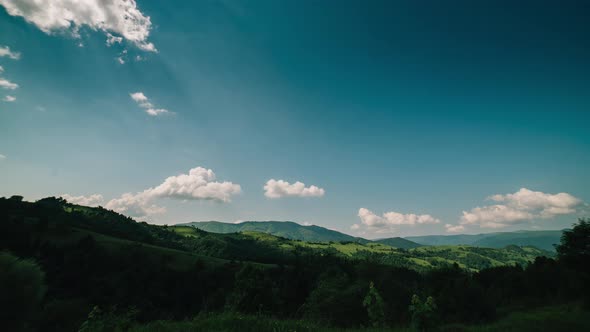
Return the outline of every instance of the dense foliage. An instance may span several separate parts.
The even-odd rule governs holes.
[[[588,246],[588,235],[577,236],[580,225],[573,228],[574,237],[565,235],[558,260],[542,256],[527,264],[501,264],[467,269],[458,264],[448,264],[448,259],[466,256],[473,260],[492,255],[524,255],[533,249],[514,247],[501,251],[482,248],[422,247],[407,251],[389,248],[389,252],[363,250],[348,252],[347,243],[316,244],[251,234],[213,234],[198,230],[149,225],[101,208],[89,208],[69,204],[61,199],[49,198],[33,203],[15,197],[0,200],[0,251],[11,252],[2,256],[28,266],[34,278],[17,278],[27,284],[39,284],[31,294],[46,294],[36,302],[35,295],[29,295],[31,308],[41,304],[27,316],[2,317],[12,321],[15,330],[31,328],[42,331],[90,331],[124,329],[158,320],[179,320],[220,314],[264,316],[282,320],[303,319],[313,326],[365,327],[370,326],[406,327],[414,326],[424,330],[440,324],[491,322],[503,313],[497,309],[513,306],[569,303],[582,300],[588,276],[580,266],[589,266],[588,256],[579,252]],[[411,262],[418,262],[424,257],[441,260],[441,265],[412,268]],[[587,223],[580,221],[581,231],[587,231]]]

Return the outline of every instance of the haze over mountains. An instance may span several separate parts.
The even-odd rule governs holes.
[[[408,249],[422,246],[439,245],[468,245],[480,247],[501,248],[511,245],[524,246],[531,246],[550,251],[554,251],[554,245],[559,243],[562,230],[525,231],[507,232],[500,232],[471,235],[464,234],[454,235],[440,235],[400,237],[396,237],[373,240],[368,240],[360,237],[356,237],[315,225],[306,226],[290,221],[249,221],[238,223],[229,223],[214,221],[194,222],[178,225],[191,226],[211,233],[234,233],[252,231],[266,233],[290,239],[314,242],[338,241],[349,241],[362,243],[375,242],[384,244],[399,248]]]

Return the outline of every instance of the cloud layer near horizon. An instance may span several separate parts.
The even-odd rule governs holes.
[[[392,233],[397,226],[408,225],[412,226],[422,224],[436,224],[440,223],[440,220],[428,214],[417,215],[412,213],[406,214],[390,211],[392,212],[387,212],[380,216],[365,208],[360,208],[358,212],[358,216],[361,220],[361,224],[354,224],[351,229],[365,235],[375,235],[379,234]]]

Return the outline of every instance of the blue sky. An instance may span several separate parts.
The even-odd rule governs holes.
[[[368,237],[481,232],[524,229],[561,229],[587,213],[590,199],[590,133],[590,32],[587,21],[590,9],[584,2],[506,1],[337,1],[139,1],[108,8],[95,0],[87,0],[51,13],[27,0],[0,0],[0,196],[20,194],[31,200],[52,195],[66,195],[75,201],[106,206],[159,224],[206,220],[287,220],[314,224]],[[124,10],[134,18],[129,21],[118,20]],[[63,0],[51,0],[56,9],[65,6]]]

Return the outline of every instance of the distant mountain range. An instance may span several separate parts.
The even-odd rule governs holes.
[[[563,230],[544,230],[542,231],[530,231],[500,232],[483,234],[469,235],[462,234],[460,235],[439,235],[406,237],[406,239],[423,245],[468,245],[481,247],[500,248],[510,245],[527,246],[531,246],[550,251],[555,251],[554,245],[560,244],[560,238]]]
[[[315,225],[305,226],[289,221],[249,221],[238,223],[227,223],[215,221],[195,222],[178,225],[182,226],[191,226],[208,232],[219,233],[260,232],[295,240],[300,240],[310,242],[356,242],[364,244],[371,242],[381,243],[398,248],[409,249],[422,246],[439,245],[468,245],[480,247],[501,248],[510,245],[531,246],[550,251],[554,251],[554,245],[559,243],[562,230],[540,231],[525,231],[494,233],[471,235],[446,235],[416,236],[403,238],[399,237],[372,240],[356,237]]]
[[[288,221],[249,221],[238,223],[228,223],[213,221],[195,222],[184,224],[179,224],[179,226],[192,226],[205,231],[215,233],[234,233],[248,231],[266,233],[290,239],[312,242],[320,242],[331,241],[340,242],[344,241],[359,242],[369,242],[367,240],[349,235],[322,227],[313,225],[307,226],[301,225],[297,223]]]

